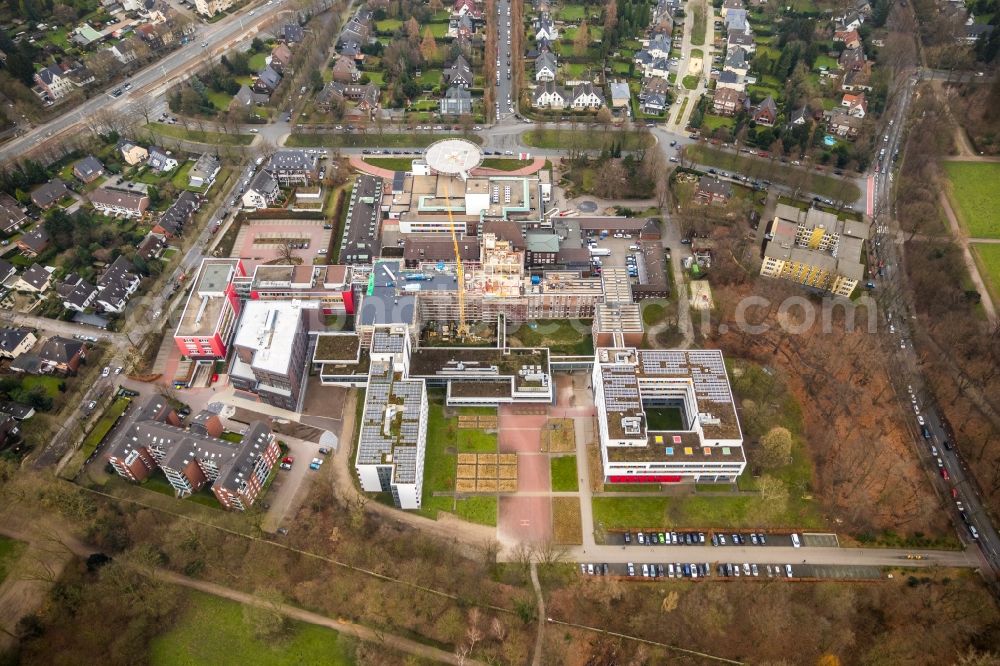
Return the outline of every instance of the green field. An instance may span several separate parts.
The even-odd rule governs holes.
[[[410,171],[412,166],[413,157],[408,158],[404,157],[390,158],[379,158],[365,157],[364,161],[373,166],[394,171]]]
[[[220,111],[227,111],[231,102],[233,97],[225,92],[210,90],[206,90],[206,96],[215,108]]]
[[[790,501],[787,510],[778,512],[771,511],[764,500],[752,495],[718,496],[692,496],[678,497],[594,497],[592,503],[595,522],[602,523],[605,529],[697,528],[701,529],[722,528],[778,527],[820,529],[824,524],[809,505]]]
[[[57,400],[60,394],[59,387],[63,381],[61,378],[52,376],[25,376],[21,383],[24,390],[29,391],[36,387],[42,387],[49,398]]]
[[[461,453],[497,453],[497,433],[482,432],[481,430],[464,428],[457,431],[457,450]]]
[[[378,33],[385,34],[392,34],[402,26],[402,21],[398,19],[386,19],[376,22],[376,29]]]
[[[566,320],[539,320],[534,322],[523,324],[508,334],[508,343],[512,346],[535,347],[548,347],[552,355],[586,355],[593,354],[593,338],[591,333],[589,320],[572,321]]]
[[[558,492],[573,492],[578,491],[577,461],[575,455],[555,457],[550,459],[551,471],[551,490]]]
[[[972,238],[1000,238],[1000,163],[945,161],[944,165],[950,184],[952,204],[961,223]]]
[[[560,20],[567,22],[581,22],[585,16],[585,7],[582,5],[565,5],[556,10],[556,17]]]
[[[313,147],[317,146],[336,147],[385,147],[389,148],[412,147],[425,147],[441,139],[460,137],[481,144],[483,139],[473,134],[464,136],[457,133],[453,134],[432,133],[420,134],[384,133],[380,135],[375,130],[364,134],[354,133],[294,133],[289,136],[284,145],[288,147]]]
[[[248,63],[251,70],[255,72],[260,72],[266,68],[266,55],[263,53],[258,53],[251,56]]]
[[[253,134],[227,134],[209,131],[189,130],[180,125],[173,125],[161,123],[149,123],[146,127],[151,133],[161,136],[199,143],[222,145],[248,145],[255,139]]]
[[[481,167],[488,168],[504,171],[515,171],[530,166],[534,160],[521,160],[509,158],[487,158],[482,161]]]
[[[643,322],[647,327],[652,326],[662,320],[665,314],[665,307],[661,303],[651,302],[646,302],[642,307],[642,314]]]
[[[721,127],[730,128],[734,127],[735,121],[733,118],[709,114],[705,114],[701,128],[713,131]]]
[[[293,621],[286,637],[279,643],[269,644],[256,639],[244,616],[242,606],[238,603],[191,591],[186,607],[170,630],[152,639],[149,654],[150,663],[156,666],[183,666],[214,663],[223,664],[252,664],[256,666],[278,666],[298,664],[326,664],[334,666],[348,666],[355,664],[353,641],[330,629]]]
[[[717,149],[702,145],[690,145],[685,148],[686,155],[696,163],[738,172],[757,178],[761,178],[792,187],[802,185],[807,192],[829,198],[853,203],[861,197],[861,192],[855,183],[840,178],[829,176],[763,159],[738,156],[734,153]]]
[[[979,265],[982,276],[988,283],[988,288],[994,304],[1000,304],[1000,244],[974,243],[970,245],[973,253]]]
[[[695,5],[695,9],[691,11],[689,15],[691,19],[691,33],[690,37],[692,45],[700,46],[705,44],[707,27],[706,18],[706,13],[711,12],[711,5],[706,3],[699,8]]]
[[[461,518],[467,521],[485,525],[494,526],[497,524],[497,518],[498,500],[496,496],[476,496],[457,500],[455,514]]]
[[[130,399],[126,397],[118,397],[108,408],[88,435],[83,444],[83,451],[86,457],[89,457],[100,444],[130,403]]]
[[[9,538],[4,536],[0,536],[0,584],[4,581],[13,566],[17,561],[27,546],[25,542]]]
[[[682,413],[680,409],[675,407],[652,407],[646,409],[647,427],[649,431],[673,431],[681,429],[683,425]]]
[[[693,75],[685,75],[682,80],[682,84],[685,88],[689,90],[693,90],[697,88],[698,82],[698,77]]]
[[[623,132],[610,129],[606,131],[599,129],[595,131],[589,130],[536,129],[525,132],[522,136],[523,143],[529,146],[548,149],[564,149],[575,145],[587,149],[598,150],[610,148],[613,143],[620,142],[623,150],[634,150],[652,145],[653,139],[650,134],[638,132]]]

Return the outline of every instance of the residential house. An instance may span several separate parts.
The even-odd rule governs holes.
[[[64,198],[70,196],[70,193],[64,182],[58,178],[55,178],[50,181],[37,187],[31,193],[31,201],[39,208],[45,210],[56,204]]]
[[[283,28],[283,38],[288,43],[299,43],[303,41],[304,37],[304,28],[297,23],[286,23]]]
[[[533,106],[540,108],[546,108],[559,109],[564,108],[567,104],[567,94],[565,90],[559,86],[553,81],[547,81],[536,85],[533,92],[532,97]]]
[[[39,294],[48,290],[51,286],[51,274],[54,269],[43,267],[36,263],[27,268],[24,272],[20,274],[12,286],[13,290],[24,293],[34,293]]]
[[[726,68],[718,76],[716,83],[716,90],[725,89],[731,89],[741,93],[745,92],[746,86],[746,79],[735,72]]]
[[[733,194],[733,189],[732,184],[715,176],[705,175],[700,178],[696,192],[696,197],[700,202],[708,204],[721,203],[725,203],[729,201]]]
[[[656,33],[647,43],[645,49],[654,59],[661,58],[665,58],[669,59],[670,55],[672,41],[670,37],[663,33]]]
[[[41,254],[48,248],[50,241],[50,237],[43,224],[39,224],[29,232],[22,235],[16,242],[18,248],[23,255],[27,257],[35,257]]]
[[[555,55],[548,51],[544,51],[535,60],[535,78],[536,82],[541,82],[554,81],[557,73],[557,59]]]
[[[669,60],[665,58],[654,58],[647,52],[641,51],[633,58],[637,65],[641,67],[643,78],[653,77],[666,80],[669,76],[671,69]]]
[[[28,219],[27,215],[18,202],[12,197],[5,193],[0,193],[0,232],[7,234],[11,234],[19,229],[25,224]]]
[[[194,187],[205,187],[211,184],[214,180],[221,168],[221,162],[217,156],[209,153],[203,153],[195,162],[188,173],[189,186]]]
[[[449,65],[443,69],[443,79],[445,84],[451,86],[457,86],[465,88],[471,88],[474,83],[474,75],[470,65],[464,56],[460,55]]]
[[[773,97],[770,95],[758,105],[754,111],[752,117],[755,122],[760,125],[773,126],[777,120],[778,114],[778,109]]]
[[[334,81],[345,83],[351,83],[355,82],[360,78],[361,74],[357,67],[355,60],[345,56],[337,55],[332,68],[332,77]]]
[[[733,88],[724,87],[726,88],[718,88],[715,92],[713,100],[713,110],[715,114],[726,116],[733,116],[743,108],[744,101],[744,97],[743,93]]]
[[[750,53],[756,52],[756,44],[752,35],[740,30],[729,30],[727,34],[727,47],[730,48],[737,46],[741,47]]]
[[[857,47],[855,48],[845,48],[838,58],[838,64],[841,70],[845,71],[858,70],[862,68],[866,60],[863,48]]]
[[[809,124],[812,118],[812,113],[808,106],[804,106],[793,111],[789,123],[790,126],[800,126]]]
[[[847,93],[842,98],[841,106],[845,108],[850,115],[857,118],[864,118],[867,113],[867,101],[864,93],[855,94]]]
[[[558,30],[550,17],[546,14],[536,20],[535,41],[546,39],[551,43],[556,41],[559,37]]]
[[[475,34],[475,24],[473,20],[469,15],[454,17],[449,21],[449,27],[448,34],[452,37],[464,39],[468,39]]]
[[[35,414],[34,408],[29,405],[18,402],[6,400],[8,401],[0,401],[0,411],[10,414],[14,418],[19,421],[30,420]]]
[[[27,352],[36,344],[37,338],[32,330],[24,327],[2,327],[0,330],[0,358],[14,359]]]
[[[6,283],[9,279],[13,279],[16,274],[16,268],[8,261],[0,259],[0,284]]]
[[[270,96],[281,82],[281,75],[273,68],[269,66],[259,73],[252,86],[252,91],[259,94]]]
[[[149,232],[137,248],[136,253],[137,258],[147,262],[151,261],[160,257],[167,245],[163,234],[153,232]]]
[[[72,84],[78,88],[82,88],[94,82],[96,78],[92,71],[88,68],[79,63],[74,63],[73,68],[68,71],[67,74]]]
[[[285,44],[277,44],[272,50],[269,66],[282,75],[287,74],[286,69],[291,65],[292,53],[289,47]]]
[[[234,96],[230,103],[230,109],[249,109],[255,102],[254,94],[251,88],[244,84]]]
[[[260,170],[253,178],[248,186],[247,190],[242,196],[242,203],[244,208],[249,209],[258,209],[267,208],[280,198],[280,188],[277,181],[265,170]]]
[[[732,71],[742,77],[746,76],[749,70],[749,64],[748,52],[742,47],[738,46],[734,46],[727,51],[724,63],[724,69]]]
[[[598,109],[604,105],[604,98],[600,91],[590,82],[585,82],[574,86],[569,97],[569,105],[575,109]]]
[[[855,10],[850,10],[838,19],[836,25],[836,31],[840,32],[849,31],[858,31],[866,19],[863,14]]]
[[[133,193],[105,188],[99,188],[88,195],[91,203],[97,212],[110,216],[120,216],[128,218],[142,217],[150,205],[149,197],[142,193],[137,192]]]
[[[336,81],[332,81],[325,84],[323,88],[317,93],[314,99],[317,109],[328,113],[332,109],[334,102],[339,102],[345,99],[344,94],[345,84]]]
[[[93,302],[97,295],[97,288],[75,273],[71,273],[64,281],[56,285],[55,290],[62,300],[64,308],[80,312],[84,312]]]
[[[847,71],[844,75],[840,90],[849,92],[864,91],[870,92],[872,90],[871,79],[871,64],[865,61],[860,68]]]
[[[850,30],[846,30],[836,31],[834,35],[834,42],[839,42],[844,44],[846,49],[858,49],[861,45],[861,40],[859,34],[855,28]]]
[[[79,160],[73,164],[73,173],[76,178],[85,183],[91,183],[105,173],[103,165],[94,155],[89,155]]]
[[[118,142],[117,148],[127,165],[133,166],[140,163],[148,158],[149,154],[146,148],[125,139],[123,139]]]
[[[357,84],[344,86],[343,91],[344,98],[354,102],[358,111],[369,113],[373,113],[379,107],[380,91],[379,87],[370,83],[361,85]]]
[[[148,164],[150,168],[159,173],[164,173],[169,172],[176,168],[179,163],[175,158],[171,156],[169,152],[157,146],[150,146],[148,153]]]
[[[368,43],[371,38],[371,28],[373,15],[372,11],[362,7],[347,22],[338,37],[336,46],[339,53],[349,55],[348,50],[359,53],[360,47]]]
[[[152,232],[170,238],[181,235],[185,226],[191,219],[201,204],[201,198],[195,193],[188,191],[184,191],[177,198],[171,206],[162,214],[157,222],[152,226]]]
[[[721,10],[722,19],[725,19],[730,11],[737,10],[744,10],[744,5],[743,0],[724,0]]]
[[[71,92],[75,87],[68,74],[60,65],[54,64],[35,72],[34,80],[45,93],[53,100],[58,100]]]
[[[76,340],[55,335],[44,342],[38,354],[41,364],[41,373],[52,372],[63,374],[75,374],[81,363],[85,360],[86,352],[84,343]]]
[[[995,26],[987,23],[979,23],[971,20],[971,15],[969,21],[964,26],[964,32],[961,39],[968,44],[973,45],[977,43],[980,38],[987,37],[991,34]]]
[[[480,21],[484,18],[481,9],[474,0],[456,0],[454,5],[453,14],[460,16],[468,16],[473,20]]]
[[[845,110],[839,108],[832,110],[828,124],[830,133],[843,138],[853,139],[857,137],[864,120],[851,115]]]
[[[451,86],[446,91],[439,104],[439,110],[442,115],[456,115],[471,114],[472,110],[472,100],[471,93],[467,89],[456,86]]]
[[[658,92],[650,92],[640,100],[640,107],[643,113],[650,114],[661,114],[669,105],[668,99],[666,94]]]
[[[727,13],[724,20],[726,30],[731,31],[736,30],[748,34],[752,34],[747,18],[747,13],[746,9],[734,9]]]
[[[138,289],[140,282],[140,275],[133,265],[123,256],[119,256],[102,274],[97,283],[97,305],[105,312],[122,313],[127,303],[129,298]]]
[[[301,185],[308,185],[317,180],[319,167],[317,156],[301,149],[283,149],[276,152],[272,155],[265,168],[282,186]]]
[[[609,86],[611,95],[611,107],[617,109],[630,107],[631,95],[629,85],[624,82],[610,82]]]

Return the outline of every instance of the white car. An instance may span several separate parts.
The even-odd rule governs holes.
[[[249,133],[254,134],[260,133],[259,132],[259,130],[255,128],[253,128],[249,130]]]
[[[109,367],[104,367],[102,371],[102,377],[107,377],[109,376],[111,371]]]

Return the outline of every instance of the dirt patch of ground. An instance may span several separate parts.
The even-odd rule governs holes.
[[[541,451],[552,453],[567,453],[575,451],[575,428],[573,420],[568,418],[550,419],[541,432]]]
[[[579,500],[574,497],[558,497],[552,499],[553,529],[553,542],[558,545],[582,545],[582,522],[580,512]]]

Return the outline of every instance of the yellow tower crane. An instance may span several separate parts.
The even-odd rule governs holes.
[[[457,330],[457,336],[461,339],[467,338],[469,330],[465,318],[464,269],[462,263],[455,225],[450,202],[449,189],[450,191],[450,178],[446,181],[445,190],[446,208],[449,221],[449,225],[455,254],[458,299],[459,309],[459,322]]]

